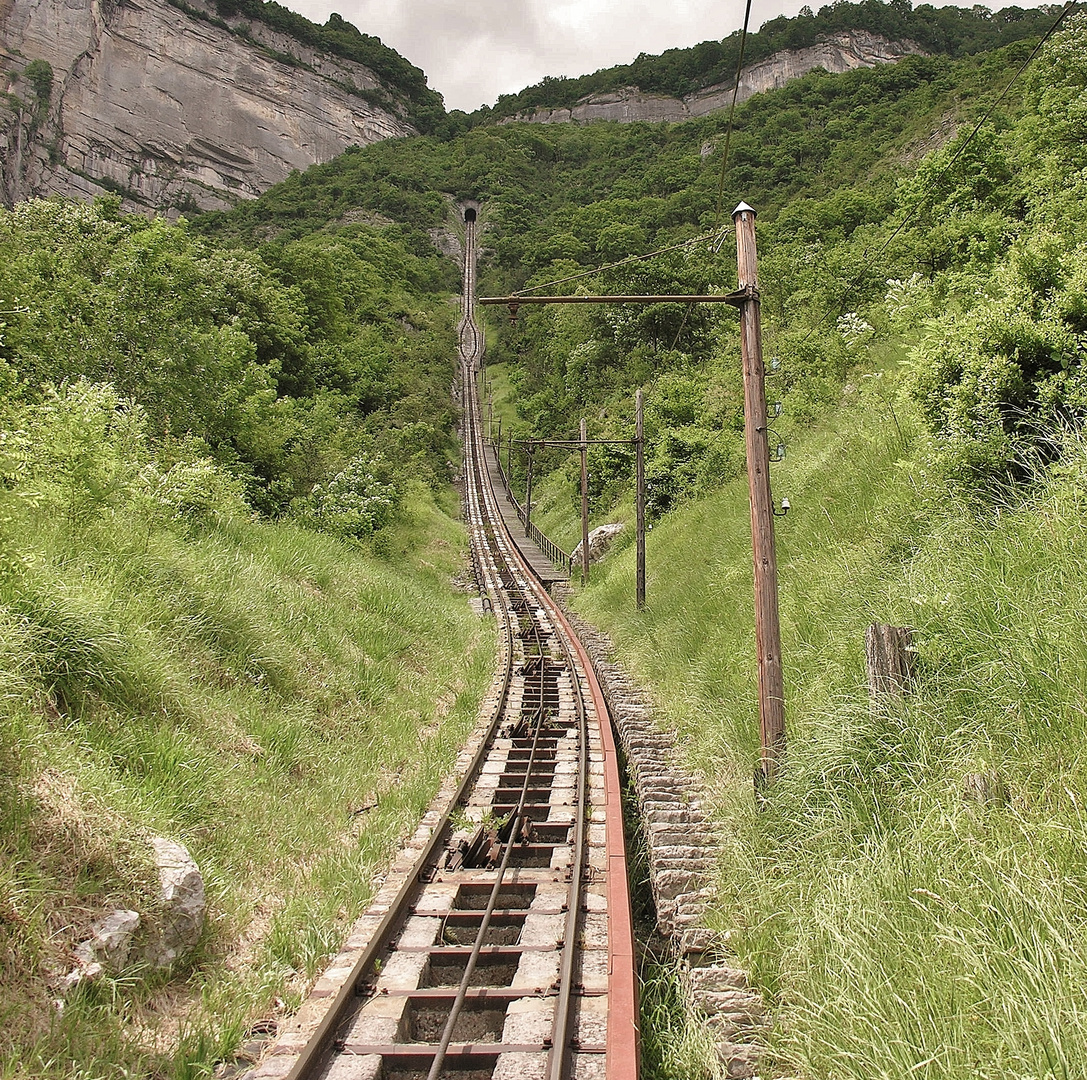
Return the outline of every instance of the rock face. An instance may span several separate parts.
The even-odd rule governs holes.
[[[906,55],[923,53],[919,46],[909,41],[896,42],[865,31],[850,31],[831,35],[824,41],[805,48],[783,51],[742,69],[736,101],[742,102],[756,94],[781,87],[788,81],[820,68],[835,73],[897,61]],[[632,121],[681,121],[704,115],[731,106],[733,87],[732,82],[709,87],[681,98],[642,92],[636,87],[587,96],[571,108],[551,109],[542,108],[520,114],[511,120],[544,123],[587,122],[595,120]]]
[[[596,563],[606,554],[615,538],[623,532],[624,528],[623,523],[610,523],[598,527],[590,532],[588,536],[588,548],[590,564]],[[575,548],[571,557],[575,565],[579,564],[582,556],[582,545],[580,541]]]
[[[230,25],[245,31],[249,40],[188,12],[202,12],[215,19],[214,8],[193,0],[187,12],[163,0],[0,0],[0,71],[16,101],[0,112],[7,131],[0,139],[3,162],[2,194],[6,202],[55,193],[87,198],[110,190],[122,193],[129,209],[217,208],[257,195],[295,170],[330,160],[349,146],[415,133],[397,112],[371,104],[350,87],[371,96],[388,96],[375,74],[357,63],[320,53],[263,25],[232,18]],[[52,89],[45,64],[52,68]]]

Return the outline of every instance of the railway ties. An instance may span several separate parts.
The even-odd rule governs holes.
[[[602,906],[603,896],[571,897],[582,869],[575,838],[579,816],[578,779],[581,734],[571,695],[562,688],[562,677],[548,665],[534,692],[527,677],[520,698],[513,688],[510,705],[520,713],[517,722],[505,721],[489,752],[442,857],[410,907],[398,940],[380,971],[361,988],[365,1003],[342,1031],[330,1080],[424,1077],[432,1067],[455,1000],[463,999],[449,1035],[439,1075],[518,1080],[572,1075],[573,1058],[559,1064],[554,1039],[560,1010],[571,1010],[578,1055],[603,1054],[606,1016],[594,1017],[594,1006],[607,1000],[606,935],[597,939],[598,948],[582,950],[574,967],[575,986],[562,984],[563,953],[590,934],[582,907]],[[582,1066],[577,1075],[594,1075]]]
[[[617,766],[606,706],[580,643],[510,537],[489,479],[481,434],[476,377],[483,339],[473,320],[475,225],[468,224],[464,309],[460,338],[465,419],[465,499],[476,582],[498,625],[501,661],[473,743],[458,762],[458,778],[448,783],[308,1004],[310,1018],[285,1034],[250,1080],[636,1080],[637,1060],[633,955]]]
[[[372,972],[355,986],[356,1007],[337,1029],[328,1068],[311,1074],[334,1080],[404,1080],[434,1076],[502,1080],[604,1077],[610,956],[603,881],[607,858],[603,830],[586,825],[586,807],[605,804],[601,745],[591,733],[568,658],[547,617],[509,572],[500,581],[500,602],[508,620],[511,651],[496,728],[470,788],[451,817],[450,831],[403,914],[400,928]]]

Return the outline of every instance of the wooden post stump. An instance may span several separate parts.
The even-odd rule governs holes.
[[[873,702],[891,697],[901,697],[910,690],[914,677],[911,629],[873,622],[866,630],[865,641],[869,695]]]

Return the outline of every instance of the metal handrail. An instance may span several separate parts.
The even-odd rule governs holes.
[[[525,509],[514,494],[502,465],[497,445],[492,439],[488,439],[494,449],[498,471],[507,499],[514,508],[519,520],[525,528],[526,534],[552,563],[565,569],[569,575],[573,570],[573,557],[543,533],[535,523],[530,522]]]

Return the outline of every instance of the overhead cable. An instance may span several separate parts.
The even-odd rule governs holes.
[[[956,149],[949,160],[933,180],[930,188],[935,190],[959,159],[1030,64],[1076,6],[1080,0],[1068,0],[1065,6],[1030,54],[974,127],[969,136]],[[806,341],[819,329],[834,310],[841,312],[849,295],[870,268],[873,262],[884,253],[895,238],[917,214],[916,204],[905,216],[877,250],[867,258],[846,287],[833,307],[827,307],[819,319],[802,340]]]

